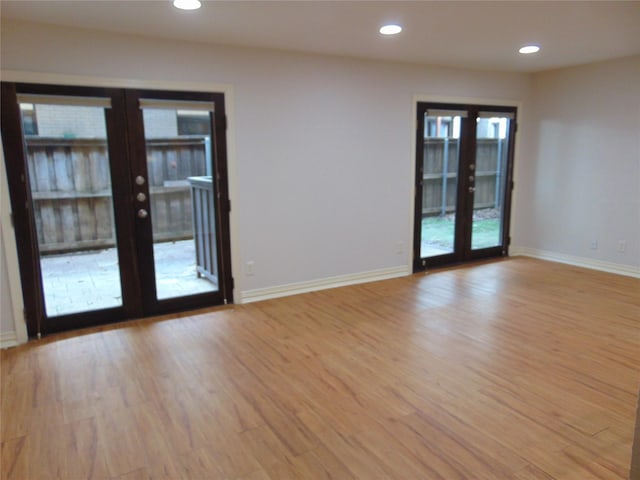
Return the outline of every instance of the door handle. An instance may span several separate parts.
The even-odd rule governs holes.
[[[147,218],[148,214],[147,210],[143,209],[139,209],[137,213],[137,216],[142,219]]]
[[[469,193],[474,193],[475,191],[475,187],[469,187],[468,190]]]

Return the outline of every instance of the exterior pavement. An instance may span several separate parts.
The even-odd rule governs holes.
[[[122,300],[118,261],[115,247],[106,250],[47,256],[41,257],[41,265],[47,315],[51,317],[59,315],[121,306]],[[196,273],[195,262],[195,247],[193,239],[175,242],[159,243],[154,245],[154,253],[156,269],[156,286],[159,299],[170,298],[216,290],[218,286],[204,278],[199,278]]]

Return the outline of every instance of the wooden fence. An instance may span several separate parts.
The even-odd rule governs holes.
[[[443,215],[454,211],[456,206],[459,140],[451,138],[429,138],[424,140],[423,199],[422,197],[423,215]],[[474,205],[476,209],[483,208],[500,208],[502,200],[502,192],[507,156],[506,139],[477,139]]]
[[[111,247],[115,245],[115,235],[111,183],[107,145],[105,139],[69,139],[33,137],[27,139],[27,157],[39,246],[42,254],[64,252]],[[206,149],[204,137],[151,139],[147,143],[148,171],[154,241],[169,241],[192,238],[192,209],[189,184],[185,179],[190,176],[206,175]]]

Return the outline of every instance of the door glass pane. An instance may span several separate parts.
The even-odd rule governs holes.
[[[40,260],[46,313],[48,317],[121,306],[122,298],[114,219],[114,214],[104,107],[68,105],[59,102],[55,104],[37,103],[21,103],[20,107],[27,154],[27,161]]]
[[[455,239],[456,207],[459,157],[460,153],[460,138],[461,116],[446,116],[430,115],[426,112],[424,119],[423,187],[422,192],[421,258],[431,257],[454,252]]]
[[[218,290],[218,271],[215,227],[216,219],[214,204],[214,184],[212,180],[212,154],[211,115],[210,111],[160,107],[162,108],[143,108],[151,218],[152,223],[154,263],[157,298],[164,299],[214,291]]]
[[[506,116],[493,116],[485,115],[481,112],[477,121],[477,136],[475,166],[475,191],[473,197],[472,249],[478,249],[502,246],[502,235],[506,174],[509,145],[510,117]]]

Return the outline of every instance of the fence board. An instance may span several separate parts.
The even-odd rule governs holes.
[[[75,212],[71,201],[65,199],[59,206],[60,221],[62,225],[62,241],[65,243],[75,243],[76,239],[75,233],[77,228],[76,223],[76,212]]]
[[[166,196],[157,191],[151,195],[151,209],[154,234],[154,239],[159,233],[167,231],[169,224],[169,217],[167,207]]]
[[[96,148],[89,151],[88,158],[88,169],[89,173],[88,178],[88,188],[92,191],[106,189],[110,189],[110,176],[105,177],[105,169],[100,168],[102,163],[107,163],[108,159],[100,147],[96,145]]]
[[[457,178],[451,175],[457,173],[458,165],[459,139],[450,138],[428,138],[424,140],[423,165],[423,215],[430,215],[448,213],[455,211],[456,199]],[[501,195],[499,189],[503,178],[507,152],[506,139],[478,139],[476,147],[476,166],[474,204],[475,208],[500,208]],[[443,206],[443,194],[446,185],[446,198]]]
[[[42,233],[42,244],[53,244],[58,243],[58,223],[52,201],[45,201],[40,204],[40,214],[42,221],[41,223],[42,227],[41,231]]]
[[[73,149],[71,151],[73,177],[73,181],[76,191],[81,192],[90,191],[89,186],[89,178],[87,166],[86,154],[87,152],[85,148]]]
[[[189,150],[185,148],[180,148],[177,154],[177,161],[176,176],[180,179],[184,179],[191,175],[192,167],[192,160],[193,156]]]
[[[178,179],[177,172],[177,165],[179,160],[178,156],[178,152],[174,149],[168,149],[166,148],[162,150],[164,155],[163,172],[163,176],[159,180],[158,185],[162,185],[164,181],[174,181]]]
[[[41,253],[81,250],[114,246],[115,238],[110,172],[107,145],[104,139],[71,139],[27,137],[27,162],[29,170],[36,227]],[[191,176],[205,175],[205,146],[203,137],[169,138],[148,140],[147,144],[154,238],[170,241],[192,237],[191,199],[189,185],[175,186],[175,181]],[[171,180],[174,186],[164,186]]]
[[[34,157],[34,161],[33,164],[35,169],[31,171],[36,174],[30,177],[35,180],[36,191],[51,191],[49,171],[49,163],[48,156],[46,151],[38,151]]]
[[[181,202],[181,196],[174,193],[170,193],[167,197],[169,217],[169,220],[171,224],[176,226],[181,225],[182,221],[181,216],[181,210],[180,206]]]
[[[56,148],[53,152],[53,157],[52,162],[49,163],[53,172],[53,176],[51,179],[50,190],[59,191],[66,191],[73,190],[73,183],[70,177],[67,162],[67,152],[61,148]]]
[[[79,234],[79,240],[84,242],[97,239],[95,217],[92,213],[91,203],[87,201],[88,202],[77,202],[77,209],[79,224],[78,222]]]
[[[106,199],[96,199],[94,203],[94,214],[96,219],[97,233],[97,239],[112,239],[114,236],[113,226],[111,222],[111,201]]]
[[[476,168],[478,172],[487,171],[496,171],[497,169],[498,150],[499,140],[497,139],[477,139],[476,158]]]

